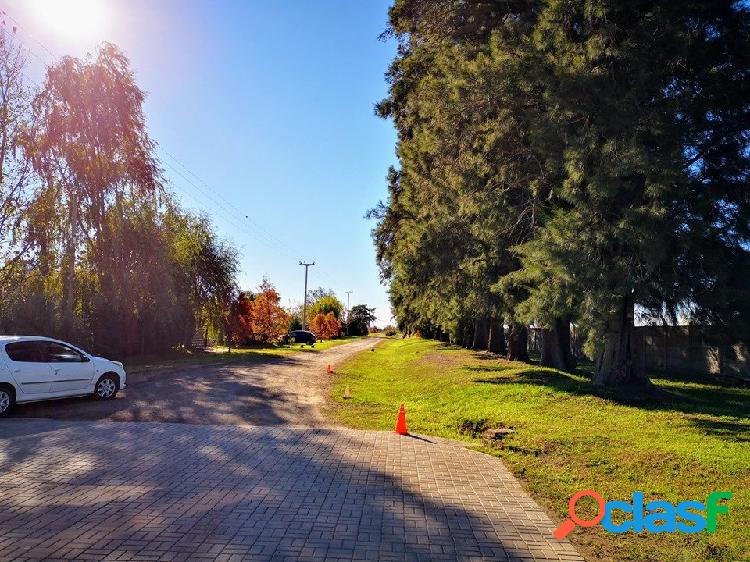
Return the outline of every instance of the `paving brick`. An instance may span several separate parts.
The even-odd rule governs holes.
[[[582,560],[567,541],[559,542],[552,537],[553,524],[499,460],[435,438],[416,439],[383,432],[317,428],[228,426],[153,423],[73,422],[29,419],[4,421],[0,427],[0,560],[20,559],[141,560],[475,560]]]

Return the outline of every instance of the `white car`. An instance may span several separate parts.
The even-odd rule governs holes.
[[[68,343],[50,338],[33,336],[0,336],[0,416],[6,414],[14,404],[75,396],[91,395],[100,400],[114,399],[119,389],[126,389],[126,373],[122,363],[91,355]]]

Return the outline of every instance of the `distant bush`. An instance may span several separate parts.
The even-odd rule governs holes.
[[[397,333],[397,329],[396,327],[391,325],[387,325],[384,329],[383,331],[385,336],[395,336]]]
[[[311,330],[322,340],[330,339],[339,336],[340,332],[340,323],[332,311],[326,314],[318,313],[312,320],[310,324]]]

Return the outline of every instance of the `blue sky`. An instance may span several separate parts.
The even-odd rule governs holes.
[[[346,290],[353,290],[352,305],[362,303],[376,307],[380,325],[391,319],[386,290],[380,285],[369,231],[373,225],[362,216],[386,194],[386,168],[395,162],[393,125],[374,116],[372,105],[387,94],[384,73],[395,53],[395,44],[377,39],[386,23],[389,0],[317,0],[313,1],[97,0],[97,22],[65,23],[65,17],[52,17],[49,2],[71,3],[71,10],[87,0],[0,0],[0,7],[8,13],[7,25],[19,24],[18,37],[31,51],[29,78],[40,82],[43,65],[64,54],[83,56],[104,39],[118,44],[130,57],[139,84],[148,94],[145,110],[150,133],[157,142],[169,184],[185,207],[210,214],[219,232],[240,250],[241,261],[240,285],[252,289],[267,275],[281,292],[284,304],[302,301],[303,268],[297,265],[299,259],[317,262],[310,270],[310,286],[332,288],[346,302]]]

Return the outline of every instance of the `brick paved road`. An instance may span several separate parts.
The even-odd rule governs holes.
[[[406,560],[490,559],[495,560],[580,560],[570,545],[553,540],[551,522],[498,460],[437,439],[401,437],[391,433],[348,430],[196,425],[190,424],[32,420],[0,421],[0,559],[53,559],[57,558],[143,560],[213,559]]]

